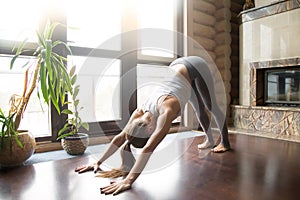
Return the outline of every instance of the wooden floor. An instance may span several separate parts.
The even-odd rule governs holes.
[[[182,139],[172,143],[175,153],[182,156],[164,165],[153,167],[155,159],[151,160],[153,168],[148,169],[139,177],[130,190],[115,196],[100,194],[99,188],[108,184],[109,180],[95,177],[92,172],[77,175],[73,170],[76,166],[94,161],[95,156],[91,155],[56,161],[47,162],[16,168],[12,170],[0,170],[0,200],[8,199],[45,200],[52,199],[71,200],[114,199],[141,200],[145,199],[154,200],[195,200],[199,199],[244,200],[254,200],[299,199],[300,195],[299,189],[300,181],[300,144],[291,142],[237,134],[230,134],[230,140],[234,150],[221,154],[210,153],[208,150],[202,151],[197,150],[197,144],[203,140],[203,136],[194,138]]]

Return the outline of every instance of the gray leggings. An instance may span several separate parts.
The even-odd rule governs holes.
[[[207,111],[211,113],[215,120],[220,131],[221,135],[221,142],[224,146],[229,148],[230,144],[228,138],[228,132],[226,119],[225,115],[220,108],[217,102],[214,90],[215,90],[213,78],[206,62],[202,58],[195,56],[185,57],[179,58],[172,62],[170,66],[177,64],[182,64],[186,67],[190,77],[192,81],[192,86],[193,90],[190,102],[196,114],[198,120],[202,128],[205,132],[210,143],[213,145],[215,144],[212,136],[212,132],[210,124],[211,120],[208,116]]]

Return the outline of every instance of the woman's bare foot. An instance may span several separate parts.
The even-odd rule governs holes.
[[[199,144],[198,147],[200,149],[210,148],[214,146],[213,144],[212,144],[206,139],[203,143]]]
[[[223,144],[219,144],[219,145],[215,147],[212,149],[211,150],[212,152],[217,153],[222,153],[231,149],[227,147],[226,148]]]

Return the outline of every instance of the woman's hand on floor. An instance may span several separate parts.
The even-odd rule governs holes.
[[[80,166],[75,169],[75,173],[76,172],[80,173],[78,174],[83,173],[89,171],[94,171],[94,173],[98,173],[96,172],[101,171],[100,164],[102,163],[97,163],[99,162],[92,164],[88,165],[84,165]]]
[[[103,192],[105,195],[109,194],[116,195],[124,191],[131,189],[131,185],[132,184],[128,183],[125,179],[119,182],[111,182],[111,184],[107,186],[100,188],[102,194]]]

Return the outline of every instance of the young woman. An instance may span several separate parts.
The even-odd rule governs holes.
[[[99,176],[113,178],[123,176],[123,181],[113,183],[100,189],[102,193],[115,195],[123,191],[128,190],[143,170],[153,152],[167,134],[172,124],[172,121],[178,117],[183,110],[185,104],[189,101],[194,109],[199,122],[207,136],[206,141],[197,147],[202,148],[214,147],[212,152],[224,152],[230,149],[230,144],[228,138],[228,133],[225,116],[218,105],[215,95],[213,78],[207,64],[202,58],[194,56],[178,58],[170,64],[170,68],[174,73],[161,84],[146,101],[141,108],[137,108],[131,116],[127,124],[121,133],[114,137],[108,148],[99,160],[95,164],[80,166],[74,170],[80,173],[92,170],[101,174]],[[114,169],[111,171],[104,171],[100,170],[100,165],[115,152],[121,147],[122,165],[120,169]],[[214,117],[221,134],[221,142],[216,146],[213,139],[210,126],[210,119],[207,113],[208,111]],[[141,152],[136,161],[131,152],[130,147],[132,145],[137,148],[141,148]]]

